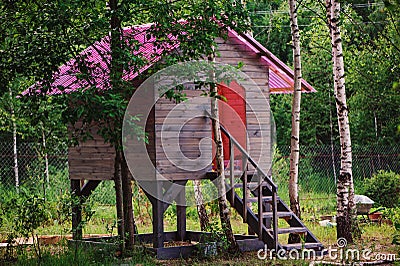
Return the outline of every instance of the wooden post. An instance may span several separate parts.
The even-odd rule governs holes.
[[[262,199],[263,195],[262,186],[261,184],[263,180],[262,179],[262,175],[259,174],[257,170],[258,179],[259,177],[258,184],[258,188],[257,186],[258,194],[258,220],[259,218],[258,225],[258,235],[260,240],[262,241],[263,239],[263,230],[262,232],[263,227],[263,223],[264,219],[263,214],[263,204]]]
[[[177,212],[177,240],[180,241],[184,241],[186,238],[186,197],[185,188],[184,186],[182,190],[178,195],[176,200],[177,204],[177,208],[176,206]]]
[[[71,179],[70,183],[71,185],[71,192],[74,196],[78,197],[78,199],[75,203],[75,200],[72,209],[72,231],[73,239],[76,240],[82,239],[82,228],[81,224],[82,220],[81,197],[81,180]]]
[[[242,164],[243,180],[243,220],[246,224],[247,222],[247,201],[248,196],[247,191],[249,190],[247,186],[247,180],[248,182],[247,175],[247,159],[246,155],[242,153]]]
[[[234,204],[235,195],[234,180],[234,146],[231,140],[231,138],[229,138],[229,145],[230,163],[230,179],[231,193],[231,197],[230,202],[231,200],[231,206],[235,205]]]
[[[154,182],[154,186],[156,194],[156,195],[150,197],[153,197],[152,204],[153,227],[153,247],[156,248],[160,248],[164,246],[164,237],[165,239],[164,232],[163,218],[164,212],[164,203],[160,199],[164,198],[163,197],[162,188],[162,182]]]
[[[277,206],[277,191],[275,187],[273,187],[272,190],[272,199],[273,223],[273,236],[274,242],[273,240],[274,245],[273,247],[275,251],[276,253],[278,249],[278,218],[277,211],[278,213]]]

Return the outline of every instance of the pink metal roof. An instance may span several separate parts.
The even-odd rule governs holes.
[[[94,86],[102,91],[110,88],[109,79],[110,49],[110,36],[104,36],[101,40],[94,43],[79,54],[76,59],[72,59],[60,67],[53,75],[53,82],[47,93],[49,95],[55,95],[65,93],[70,93],[79,89]],[[124,29],[123,34],[132,44],[132,40],[136,41],[140,46],[138,50],[133,49],[133,54],[145,60],[145,64],[137,72],[132,67],[123,73],[123,80],[132,80],[152,66],[156,62],[160,60],[163,52],[172,50],[179,47],[179,43],[173,35],[167,36],[172,42],[155,43],[155,38],[146,34],[148,29],[154,24],[147,24]],[[78,60],[82,60],[84,66],[91,69],[89,78],[79,79],[81,72],[78,66]],[[31,93],[32,89],[36,89],[36,93],[40,93],[40,84],[35,84],[29,89],[23,92],[22,95],[26,95]]]
[[[261,57],[261,63],[268,67],[269,67],[269,81],[270,93],[274,94],[291,93],[293,92],[294,81],[293,78],[294,74],[292,69],[291,69],[257,41],[253,37],[248,34],[239,34],[233,30],[229,30],[228,35],[230,37],[235,38],[240,42],[248,47],[253,52]],[[302,92],[316,92],[316,90],[306,81],[302,78]]]
[[[60,67],[53,75],[53,82],[50,89],[46,94],[53,95],[73,92],[80,88],[85,88],[94,86],[101,90],[104,90],[110,87],[109,80],[110,46],[110,36],[105,36],[99,41],[85,49],[76,59],[72,59]],[[123,34],[127,39],[134,40],[140,45],[139,50],[133,50],[133,54],[145,60],[147,62],[138,70],[131,68],[123,74],[123,80],[132,80],[152,66],[156,62],[161,59],[161,56],[164,51],[170,51],[179,47],[179,43],[173,35],[167,36],[171,41],[155,45],[155,38],[145,33],[154,24],[147,24],[124,29]],[[229,30],[228,36],[235,39],[245,45],[252,51],[261,57],[260,63],[269,67],[269,83],[271,94],[291,93],[293,90],[293,71],[253,38],[245,33],[240,35],[233,30]],[[77,77],[81,74],[77,60],[81,60],[87,68],[91,68],[91,73],[89,79],[80,79]],[[302,80],[302,92],[315,92],[316,90],[304,80]],[[36,84],[29,89],[23,92],[22,95],[30,94],[33,88],[40,92],[40,84]]]

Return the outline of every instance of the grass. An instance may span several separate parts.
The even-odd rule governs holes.
[[[32,265],[49,266],[58,265],[62,266],[77,265],[81,266],[98,265],[158,265],[159,263],[151,256],[143,251],[143,249],[135,249],[128,258],[117,258],[114,253],[107,252],[103,250],[97,249],[68,248],[65,243],[57,245],[48,245],[43,248],[44,251],[41,259],[39,260],[35,257],[33,257],[29,248],[19,251],[15,259],[11,260],[0,259],[0,265],[19,265],[28,266]]]
[[[48,248],[40,261],[26,253],[26,252],[19,255],[17,259],[12,261],[0,261],[0,265],[9,265],[34,266],[38,265],[43,266],[51,266],[55,265],[66,266],[74,265],[78,266],[101,265],[107,266],[124,265],[144,265],[170,265],[168,266],[189,265],[197,266],[204,265],[236,265],[240,266],[251,265],[308,265],[309,263],[305,261],[289,261],[275,260],[271,261],[258,259],[256,252],[250,252],[239,255],[226,255],[214,257],[202,258],[198,258],[194,257],[186,259],[180,259],[164,261],[160,261],[145,253],[141,250],[136,250],[132,255],[125,258],[118,258],[111,254],[106,254],[102,251],[90,250],[74,250],[68,249],[57,252]]]
[[[334,214],[335,206],[335,199],[331,197],[326,199],[324,195],[313,193],[303,194],[302,207],[302,220],[311,231],[319,239],[326,245],[330,245],[336,243],[336,233],[335,228],[321,227],[318,222],[321,215],[330,215]],[[95,213],[90,222],[84,228],[83,232],[90,235],[98,234],[117,235],[117,230],[115,224],[116,219],[115,206],[109,205],[99,205],[94,207]],[[362,226],[363,236],[368,241],[373,241],[377,235],[383,235],[379,238],[381,244],[390,242],[395,230],[393,226],[381,225],[383,226],[367,225]],[[149,233],[152,231],[150,214],[152,209],[146,211],[142,209],[141,215],[135,214],[136,224],[140,233]],[[66,224],[62,225],[55,224],[40,228],[37,233],[50,235],[59,234],[64,235],[70,232],[71,224]],[[231,219],[233,230],[235,234],[246,234],[248,230],[247,226],[233,208],[232,210]],[[188,207],[187,230],[199,231],[200,228],[195,207]],[[176,231],[176,216],[173,208],[170,207],[165,215],[164,223],[165,231]],[[213,219],[219,219],[215,214],[210,217]],[[280,228],[287,224],[281,221]],[[317,200],[311,200],[314,196]],[[318,198],[323,198],[323,200],[318,200]],[[192,214],[194,211],[195,215]]]
[[[44,252],[40,265],[284,265],[308,265],[310,261],[298,261],[262,260],[258,259],[256,252],[249,252],[235,256],[229,256],[225,255],[206,258],[200,258],[196,257],[187,259],[181,259],[165,261],[159,261],[155,259],[140,248],[136,248],[132,254],[126,258],[117,258],[114,253],[103,250],[85,249],[80,249],[68,248],[65,243],[54,245],[48,245],[44,246]],[[361,228],[363,232],[362,238],[356,241],[355,246],[360,249],[368,247],[375,252],[379,252],[400,254],[400,247],[395,245],[390,244],[392,236],[395,230],[392,225],[362,224]],[[306,224],[309,228],[322,242],[327,247],[336,245],[336,228],[321,227],[317,222],[307,221]],[[17,259],[12,261],[0,261],[0,265],[39,265],[38,261],[33,255],[33,252],[28,248],[19,251]],[[236,232],[243,232],[247,231],[246,225],[239,219],[236,218],[232,220],[232,226]],[[194,225],[197,221],[189,220],[188,227]],[[169,228],[173,229],[172,221]]]
[[[237,257],[227,257],[221,256],[201,259],[195,258],[176,260],[164,262],[157,261],[151,256],[138,249],[128,258],[122,259],[116,258],[115,254],[100,250],[82,250],[68,249],[64,243],[63,245],[44,246],[43,258],[39,265],[183,265],[303,265],[308,265],[308,262],[300,261],[269,261],[259,260],[254,252],[246,253]],[[317,238],[326,246],[336,245],[336,228],[322,227],[318,223],[321,215],[331,215],[335,213],[336,200],[334,196],[320,192],[301,192],[302,219],[306,225]],[[375,251],[383,251],[400,255],[400,247],[391,244],[392,237],[395,232],[394,227],[389,225],[363,224],[361,228],[363,234],[361,239],[356,241],[356,246],[360,248],[367,247]],[[115,227],[116,214],[114,205],[103,205],[95,204],[91,207],[95,212],[92,218],[84,228],[84,234],[99,234],[116,235],[117,231]],[[145,196],[136,190],[135,203],[135,220],[140,233],[151,233],[151,205]],[[37,259],[33,257],[33,252],[29,247],[18,252],[16,261],[2,261],[0,256],[0,265],[38,265]],[[38,234],[49,235],[65,235],[70,233],[71,225],[69,221],[63,224],[52,222],[38,229]],[[200,231],[196,208],[192,206],[187,208],[187,230]],[[240,216],[232,209],[231,221],[234,233],[239,234],[246,234],[248,229]],[[176,231],[176,222],[175,207],[171,206],[165,213],[165,231]],[[207,207],[213,220],[218,219],[216,207],[210,203]],[[286,195],[284,186],[280,186],[280,195]],[[286,241],[285,236],[280,236],[280,241]],[[284,226],[284,222],[281,221],[280,226]],[[193,197],[190,193],[188,196]]]

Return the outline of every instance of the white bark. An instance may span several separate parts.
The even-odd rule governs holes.
[[[194,185],[194,191],[196,203],[197,210],[200,222],[200,226],[202,231],[205,231],[209,225],[209,220],[204,203],[203,195],[201,187],[201,181],[199,180],[195,180],[193,181]]]
[[[340,4],[335,0],[326,0],[327,15],[328,25],[330,32],[332,48],[334,85],[334,95],[336,103],[341,149],[341,165],[337,185],[337,236],[346,238],[348,242],[352,242],[353,238],[352,233],[355,228],[353,223],[355,219],[354,189],[352,171],[352,155],[348,109],[346,101],[345,84],[345,76],[342,43],[339,23]]]
[[[10,109],[12,125],[13,143],[13,155],[14,165],[13,167],[14,171],[15,185],[18,190],[19,184],[20,186],[19,176],[18,159],[17,140],[17,130],[14,106],[13,101],[14,101],[13,96],[12,90],[13,89],[9,88],[10,102]]]
[[[46,182],[48,185],[49,181],[49,169],[48,154],[46,148],[46,139],[45,135],[44,128],[42,128],[42,144],[44,152],[45,166],[45,170]]]
[[[333,136],[333,123],[332,121],[333,119],[331,106],[330,105],[331,94],[329,91],[329,108],[330,120],[329,118],[330,124],[330,140],[331,150],[332,168],[334,177],[335,185],[337,182],[336,166],[335,159],[334,149]]]
[[[300,120],[301,89],[301,81],[302,77],[300,47],[300,36],[297,17],[297,5],[296,0],[289,0],[290,18],[291,33],[292,37],[294,70],[294,87],[292,105],[292,117],[291,140],[290,167],[289,192],[291,210],[300,218],[300,209],[298,187],[298,174],[299,154],[300,144],[299,146]]]
[[[215,180],[218,192],[218,200],[220,216],[221,223],[222,229],[225,233],[230,250],[235,252],[238,251],[238,245],[234,237],[231,225],[230,218],[230,209],[228,205],[226,194],[225,174],[224,165],[223,148],[220,125],[219,116],[218,99],[212,96],[211,101],[211,108],[212,126],[212,130],[214,135],[214,139],[216,146],[216,165],[217,179]],[[210,84],[210,91],[211,95],[215,95],[218,93],[216,84]],[[214,61],[214,56],[212,56],[210,60]]]

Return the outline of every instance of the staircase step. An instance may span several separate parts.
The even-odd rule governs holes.
[[[248,182],[247,185],[248,188],[252,190],[257,188],[259,185],[259,183],[257,182]],[[234,188],[241,188],[243,187],[243,183],[236,183],[235,185],[234,183]],[[261,181],[261,186],[266,186],[269,184],[265,181],[263,181],[262,183]]]
[[[264,202],[268,203],[272,203],[272,196],[263,196],[262,199]],[[258,202],[258,197],[251,197],[246,200],[249,202]],[[277,197],[277,201],[281,200],[279,199],[281,198]]]
[[[234,172],[234,176],[237,177],[241,177],[243,175],[244,171],[240,170],[235,170]],[[230,175],[230,171],[225,170],[224,173],[225,173],[225,177],[229,177]]]
[[[278,228],[278,234],[300,234],[308,232],[307,228],[303,227],[290,227],[288,228]],[[268,229],[268,231],[272,233],[273,231],[273,229]]]
[[[293,215],[293,213],[291,212],[277,212],[277,217],[280,218],[291,218]],[[263,218],[271,218],[273,217],[273,213],[271,212],[266,212],[262,214]]]
[[[320,243],[297,243],[293,244],[286,244],[282,245],[283,248],[287,250],[298,249],[296,250],[307,249],[322,249],[323,247],[324,246]]]
[[[230,134],[224,127],[220,127],[230,139],[234,146],[240,150],[247,158],[241,168],[245,170],[240,172],[239,168],[232,168],[231,161],[225,171],[223,177],[231,205],[244,218],[253,232],[259,232],[260,239],[256,238],[243,239],[238,240],[238,244],[242,250],[251,249],[255,248],[260,249],[272,246],[278,250],[282,248],[288,251],[291,250],[312,249],[317,254],[324,253],[324,247],[291,210],[277,195],[277,187],[272,180],[255,162],[246,151]],[[292,234],[305,234],[303,239],[308,242],[304,243],[282,245],[277,237],[277,234]],[[258,211],[247,207],[246,203],[253,202],[258,202],[258,196],[261,196],[262,204],[257,204]],[[291,227],[279,228],[277,222],[278,218],[283,218]],[[218,176],[216,172],[212,171],[206,173],[206,179],[215,180]],[[249,196],[243,187],[246,182],[248,190],[251,190]],[[265,226],[271,224],[276,229],[275,232]],[[232,174],[235,178],[230,178],[230,170],[232,170]],[[272,203],[274,196],[277,202]],[[232,184],[231,188],[231,182],[239,182]],[[243,197],[247,199],[244,203]],[[270,206],[265,203],[267,203],[275,206]],[[274,209],[273,213],[270,209]],[[276,219],[271,220],[275,216]],[[250,162],[254,167],[249,164]]]
[[[209,179],[213,180],[217,178],[218,177],[217,172],[213,171],[211,171],[206,173],[206,178]],[[234,173],[234,177],[237,178],[241,178],[242,181],[243,179],[243,173],[245,173],[241,170],[235,170]],[[225,175],[225,178],[229,178],[230,176],[230,171],[224,171]],[[253,174],[254,173],[251,173],[247,172],[248,181],[249,180],[252,178]]]
[[[265,247],[265,244],[257,238],[253,239],[250,239],[236,240],[239,246],[240,250],[245,252],[248,251],[252,251],[261,249]]]

